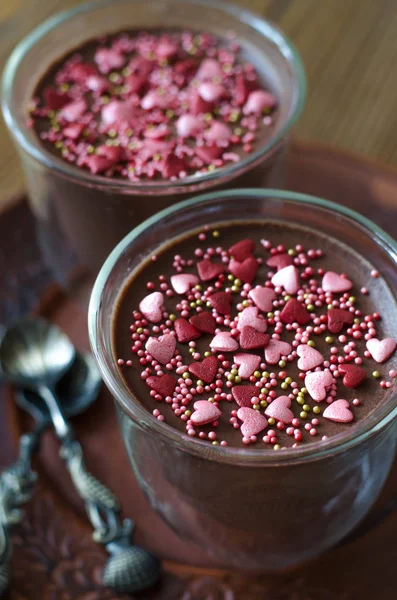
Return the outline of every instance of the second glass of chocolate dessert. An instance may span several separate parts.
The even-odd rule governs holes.
[[[13,52],[6,68],[3,83],[3,109],[7,123],[20,151],[32,207],[37,217],[41,242],[48,260],[65,284],[82,275],[95,274],[112,248],[136,225],[151,215],[196,191],[240,185],[279,186],[283,184],[285,150],[288,132],[300,113],[304,102],[305,80],[299,56],[286,38],[276,27],[248,11],[220,2],[205,0],[110,0],[81,6],[50,19],[27,37]]]
[[[200,196],[164,211],[133,230],[109,256],[94,286],[89,313],[90,342],[103,376],[115,400],[125,444],[137,479],[154,507],[177,533],[209,553],[208,564],[248,569],[274,570],[292,567],[326,550],[353,529],[374,503],[387,476],[395,454],[397,417],[397,364],[396,243],[373,224],[352,211],[320,199],[289,192],[260,189],[228,191]]]

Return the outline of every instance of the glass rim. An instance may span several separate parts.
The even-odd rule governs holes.
[[[266,154],[270,154],[275,150],[302,112],[306,97],[306,80],[305,71],[299,53],[290,39],[273,23],[250,11],[233,4],[226,3],[222,0],[169,0],[174,3],[210,6],[214,6],[243,22],[274,43],[291,68],[294,76],[296,89],[286,121],[277,133],[269,138],[264,145],[241,161],[227,165],[213,172],[198,176],[192,175],[176,181],[134,182],[96,175],[68,163],[45,149],[38,138],[36,142],[29,139],[25,133],[23,125],[18,118],[13,107],[12,96],[13,82],[22,61],[34,46],[51,30],[78,15],[115,4],[114,0],[95,0],[61,12],[47,19],[21,40],[14,49],[8,59],[2,77],[2,108],[5,122],[20,146],[33,158],[59,174],[71,180],[76,180],[91,187],[108,190],[117,189],[127,194],[150,193],[168,193],[171,187],[187,191],[190,187],[197,189],[220,178],[229,179],[243,172],[261,161]],[[137,0],[115,0],[119,3],[132,3]]]
[[[104,380],[114,399],[128,415],[132,415],[138,426],[146,426],[183,450],[213,461],[255,466],[275,466],[298,462],[308,462],[342,452],[360,443],[383,428],[397,416],[397,393],[385,402],[383,406],[355,425],[351,432],[338,434],[320,442],[316,442],[295,448],[286,448],[279,452],[259,451],[248,448],[209,446],[206,442],[192,438],[166,424],[160,422],[142,405],[119,376],[119,381],[113,375],[108,367],[105,354],[100,347],[97,324],[102,298],[102,292],[120,258],[136,239],[163,219],[188,209],[210,201],[216,202],[220,200],[241,197],[253,199],[263,198],[284,200],[301,203],[336,212],[340,217],[347,218],[363,228],[382,248],[392,250],[394,260],[397,264],[397,242],[379,227],[357,212],[339,204],[310,195],[284,190],[252,188],[241,188],[234,190],[202,194],[169,207],[146,220],[130,232],[112,251],[99,272],[92,291],[88,313],[88,326],[91,348]]]

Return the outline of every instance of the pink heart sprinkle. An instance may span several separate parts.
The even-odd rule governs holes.
[[[272,365],[277,364],[280,360],[282,356],[287,356],[292,352],[292,347],[289,343],[282,341],[271,339],[265,349],[265,358],[266,362]]]
[[[260,90],[257,90],[250,93],[248,97],[247,101],[243,108],[244,114],[260,114],[264,109],[273,108],[277,103],[276,99],[273,95],[268,92]]]
[[[217,60],[209,58],[203,60],[196,74],[196,79],[201,81],[210,80],[215,77],[219,77],[223,75],[222,67]]]
[[[239,366],[238,375],[243,379],[247,379],[257,370],[259,366],[261,361],[261,357],[257,355],[245,353],[239,353],[234,356],[234,363]]]
[[[101,93],[105,91],[109,88],[109,82],[103,77],[96,75],[91,75],[86,79],[86,84],[87,88],[94,92],[98,92]]]
[[[373,338],[367,341],[366,346],[372,357],[376,362],[381,363],[385,362],[394,352],[397,344],[393,338],[387,338],[380,340],[376,338]]]
[[[291,399],[287,396],[281,396],[274,399],[268,406],[265,411],[266,416],[274,418],[277,421],[281,421],[286,424],[291,423],[294,418],[294,413],[290,409],[291,403]]]
[[[194,411],[190,417],[190,419],[195,425],[199,426],[207,424],[212,422],[218,419],[222,414],[220,409],[213,403],[206,400],[199,400],[194,403]]]
[[[265,312],[270,312],[273,308],[273,302],[277,297],[277,293],[272,289],[261,286],[257,286],[250,290],[248,295],[259,309]]]
[[[237,329],[241,332],[243,327],[248,326],[252,326],[257,332],[264,333],[267,329],[267,324],[263,317],[258,315],[258,307],[246,307],[240,314],[237,324]]]
[[[230,333],[225,332],[221,332],[216,334],[212,340],[210,344],[211,349],[222,352],[231,352],[235,351],[238,347],[238,342],[232,337]]]
[[[222,85],[217,84],[208,82],[203,82],[205,83],[201,83],[198,89],[199,95],[207,102],[215,102],[221,98],[224,94],[225,90]]]
[[[243,422],[240,429],[243,436],[249,437],[255,435],[259,433],[266,428],[267,424],[267,420],[260,412],[248,407],[242,407],[238,409],[237,414],[238,418]]]
[[[97,64],[100,71],[106,74],[112,70],[121,68],[125,63],[125,58],[123,54],[114,50],[106,48],[100,48],[95,54],[94,59]]]
[[[302,344],[297,347],[297,353],[300,358],[297,363],[298,369],[305,371],[311,370],[320,365],[324,362],[324,358],[322,354],[318,351],[310,346]]]
[[[70,103],[63,107],[61,111],[61,114],[67,121],[72,122],[80,118],[85,112],[87,108],[87,104],[84,99],[80,99]]]
[[[274,286],[278,286],[283,287],[288,294],[295,294],[298,290],[300,286],[299,281],[299,273],[297,269],[293,264],[282,269],[275,273],[271,280]]]
[[[164,295],[160,292],[156,291],[148,295],[141,301],[139,305],[139,309],[143,316],[152,323],[156,323],[162,320],[162,313],[164,306]]]
[[[180,117],[176,123],[176,129],[179,136],[184,137],[188,137],[193,136],[201,131],[203,127],[201,120],[197,116],[190,114],[185,114]]]
[[[167,108],[170,103],[170,94],[160,94],[155,90],[151,90],[141,99],[141,107],[145,110],[151,110],[154,108],[158,108],[162,109]]]
[[[145,130],[143,134],[145,138],[154,139],[160,139],[165,137],[169,135],[171,132],[169,128],[166,124],[161,124],[157,126],[154,126],[146,130]]]
[[[170,334],[165,334],[157,338],[153,337],[149,337],[146,343],[145,348],[153,358],[162,364],[166,364],[170,361],[174,354],[176,346],[176,339],[174,335]]]
[[[321,287],[325,292],[338,293],[342,293],[350,290],[353,286],[352,282],[348,279],[332,271],[329,271],[324,274]]]
[[[193,287],[199,283],[199,279],[196,275],[192,274],[177,274],[170,277],[172,286],[177,294],[183,294],[188,293],[189,289]]]
[[[333,381],[332,373],[329,371],[319,371],[307,374],[305,378],[305,386],[309,394],[316,402],[320,402],[326,398],[327,394],[327,389],[332,385]]]
[[[168,59],[172,57],[176,54],[178,50],[178,46],[174,43],[169,40],[161,40],[155,49],[156,56],[162,59]]]
[[[205,132],[204,136],[207,140],[212,141],[229,141],[232,136],[232,130],[226,124],[215,121],[213,121],[210,128]]]
[[[133,117],[134,113],[136,109],[133,105],[130,100],[124,101],[113,100],[102,108],[101,115],[102,120],[105,125],[110,125],[116,122],[120,122],[121,121],[126,122],[130,121]]]
[[[344,399],[340,399],[335,401],[326,408],[323,413],[323,417],[329,420],[339,423],[348,423],[352,421],[354,417],[349,407],[349,402]]]

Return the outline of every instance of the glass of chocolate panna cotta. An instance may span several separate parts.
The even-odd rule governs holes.
[[[284,159],[289,130],[302,110],[305,94],[305,77],[299,56],[286,37],[273,25],[252,13],[222,2],[202,0],[111,0],[81,6],[48,20],[20,43],[9,60],[3,79],[3,108],[7,124],[20,152],[32,208],[37,218],[40,241],[49,264],[64,284],[73,284],[96,274],[111,250],[131,229],[153,214],[199,191],[240,186],[282,187],[284,180]]]
[[[395,456],[397,401],[396,242],[372,223],[351,210],[314,197],[279,190],[243,189],[206,194],[173,206],[141,224],[120,243],[106,261],[95,283],[89,309],[90,343],[105,382],[114,397],[122,434],[135,475],[154,508],[182,538],[192,541],[208,554],[208,565],[270,571],[293,567],[332,547],[354,528],[376,501]]]

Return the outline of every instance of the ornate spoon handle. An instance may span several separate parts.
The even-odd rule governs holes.
[[[151,586],[158,580],[160,573],[160,563],[153,555],[139,547],[132,544],[131,537],[135,524],[129,519],[120,520],[120,506],[116,497],[88,471],[84,463],[82,447],[76,439],[64,439],[61,446],[60,455],[65,461],[74,484],[85,504],[86,511],[89,519],[94,528],[93,539],[104,546],[111,555],[105,566],[103,574],[103,581],[105,585],[119,592],[135,593]]]
[[[0,598],[4,594],[9,584],[10,572],[10,562],[12,554],[12,544],[10,534],[10,527],[15,524],[21,521],[23,517],[23,512],[19,507],[27,502],[32,498],[34,491],[34,487],[37,477],[36,473],[32,470],[31,463],[32,455],[38,445],[44,425],[41,425],[32,432],[20,437],[19,456],[15,463],[4,470],[0,475]]]

